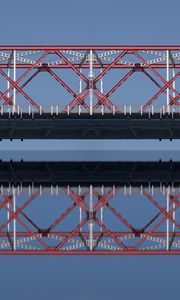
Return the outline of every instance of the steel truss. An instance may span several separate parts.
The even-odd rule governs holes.
[[[132,255],[161,254],[165,255],[170,254],[180,254],[180,229],[178,209],[180,205],[179,197],[180,195],[179,189],[168,186],[160,186],[160,188],[154,188],[153,186],[136,188],[129,186],[119,187],[121,186],[82,186],[57,186],[47,189],[40,187],[29,186],[28,189],[21,186],[10,186],[6,188],[1,185],[0,213],[1,217],[0,232],[0,254],[7,255],[29,254],[44,255],[42,254],[61,255],[79,254],[98,255]],[[47,203],[51,206],[45,213],[44,209]],[[133,211],[133,205],[139,206],[139,210]]]
[[[19,112],[19,110],[33,110],[41,113],[46,110],[47,103],[41,99],[34,99],[31,94],[31,90],[25,91],[33,81],[43,73],[49,74],[49,78],[54,79],[57,83],[67,94],[67,99],[62,99],[55,103],[55,100],[50,99],[49,106],[59,112],[72,112],[78,108],[78,113],[87,112],[91,115],[97,111],[120,112],[126,106],[125,110],[133,110],[136,104],[140,112],[146,111],[154,105],[159,105],[163,110],[167,111],[172,107],[179,107],[179,99],[180,95],[178,90],[180,71],[180,46],[0,46],[0,75],[3,80],[0,91],[1,109],[5,106],[13,107],[13,112]],[[127,97],[118,93],[124,88],[128,90],[128,83],[131,77],[135,77],[138,72],[143,75],[140,81],[140,90],[142,89],[143,79],[148,79],[154,87],[154,94],[148,99],[139,99],[138,103],[127,103],[126,99],[122,105],[122,99]],[[51,86],[51,82],[44,82],[38,86],[43,89],[45,85]],[[111,75],[109,80],[111,87],[107,83],[106,76]],[[158,100],[164,95],[163,101]],[[69,72],[65,79],[62,77]],[[138,86],[135,93],[138,94]]]

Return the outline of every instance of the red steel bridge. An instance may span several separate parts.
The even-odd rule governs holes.
[[[0,255],[18,255],[22,254],[51,255],[151,255],[157,254],[164,255],[171,254],[175,255],[180,254],[180,226],[179,222],[180,190],[180,183],[179,162],[137,162],[80,162],[63,162],[0,162],[0,169],[0,251]]]
[[[180,138],[180,105],[179,101],[180,53],[180,46],[107,46],[0,46],[0,138],[18,139],[31,138],[42,138],[46,139],[57,138],[132,138],[136,139],[159,138]]]

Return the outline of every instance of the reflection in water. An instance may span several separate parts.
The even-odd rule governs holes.
[[[8,161],[4,161],[0,163],[0,185],[6,186],[13,185],[20,185],[27,186],[32,185],[37,186],[41,185],[47,187],[53,185],[91,185],[112,185],[147,186],[151,185],[158,186],[165,185],[180,186],[180,162],[164,161],[124,161],[116,162],[108,161],[98,162],[100,161],[92,162],[83,161],[79,162],[70,162],[48,161],[30,161],[26,162],[22,161],[18,162]]]
[[[115,184],[111,185],[91,185],[52,185],[48,188],[40,185],[36,187],[32,184],[28,186],[10,184],[8,187],[1,185],[0,206],[0,250],[1,254],[49,254],[166,254],[174,253],[180,254],[179,208],[180,189],[172,183],[168,185],[162,184],[160,181],[158,188],[151,184],[145,186],[141,185],[136,187],[129,185],[120,186]]]

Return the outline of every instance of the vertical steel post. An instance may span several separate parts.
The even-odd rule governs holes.
[[[7,75],[10,79],[10,70],[8,66]],[[10,87],[10,83],[8,79],[7,82],[7,91]],[[8,90],[7,97],[9,98],[10,97],[10,93]]]
[[[167,50],[167,55],[166,66],[167,64],[166,71],[166,80],[168,83],[169,79],[169,50]],[[169,112],[169,103],[170,105],[169,100],[169,87],[167,87],[167,109]]]
[[[100,217],[102,225],[103,223],[103,207],[101,207],[101,211],[100,212],[101,216]],[[101,233],[103,231],[102,227],[101,229]]]
[[[7,222],[9,220],[10,216],[9,210],[10,208],[9,201],[7,204],[8,211],[7,209]],[[10,223],[8,223],[7,227],[7,231],[9,234],[10,230]]]
[[[16,248],[16,219],[14,216],[13,225],[13,249],[15,252]],[[16,211],[16,191],[14,185],[12,189],[13,195],[13,212],[15,215]]]
[[[13,79],[15,83],[16,80],[16,50],[14,50],[13,53]],[[14,86],[13,91],[13,105],[15,109],[16,101],[16,89]]]
[[[93,113],[93,82],[94,78],[93,67],[93,52],[94,51],[90,50],[89,57],[89,89],[90,95],[89,93],[90,103],[90,115],[94,114]]]
[[[176,216],[176,210],[175,212],[176,205],[174,201],[173,203],[173,219],[175,222]],[[173,234],[175,231],[175,223],[173,223]]]
[[[10,79],[10,72],[9,65],[7,71],[7,75]],[[10,83],[8,79],[7,82],[7,91],[10,87]],[[7,96],[9,99],[10,95],[10,91],[8,91]],[[2,105],[1,110],[3,107]]]
[[[169,251],[169,218],[167,218],[166,225],[167,234],[166,235],[166,250]],[[169,186],[167,189],[167,196],[166,194],[167,200],[166,198],[167,202],[167,213],[169,213],[169,201],[170,199],[169,200],[170,196]]]
[[[103,77],[101,77],[100,82],[100,90],[103,95]],[[104,108],[102,104],[102,111],[104,111]],[[101,67],[101,72],[102,74],[103,70]]]
[[[174,78],[176,74],[175,69],[175,65],[174,60],[172,56],[171,52],[169,52],[170,54],[170,58],[171,62],[173,65],[172,75]],[[172,85],[174,90],[176,89],[176,83],[174,79]],[[175,100],[176,95],[174,91],[173,91],[173,97]]]
[[[100,214],[101,223],[103,224],[103,207],[101,207]],[[104,196],[104,185],[102,185],[101,191],[101,195]],[[103,230],[101,226],[101,228],[101,233]]]
[[[93,188],[91,184],[90,187],[90,193],[89,208],[89,247],[91,252],[93,249],[93,228],[94,224],[93,219]]]
[[[101,77],[100,82],[100,90],[102,94],[103,92],[103,77]],[[101,67],[101,72],[102,74],[103,70]]]
[[[82,91],[82,78],[80,76],[79,81],[79,95]],[[82,73],[82,69],[80,67],[80,73]]]
[[[79,83],[79,94],[81,94],[82,90],[82,86],[83,82],[81,77],[80,76]],[[79,104],[79,113],[81,110],[81,104]],[[82,69],[80,67],[80,73],[82,73]]]
[[[173,88],[175,91],[176,87],[176,83],[174,79],[173,84]],[[173,67],[173,78],[175,75],[175,69]],[[173,98],[175,98],[175,95],[176,97],[174,90],[173,92]]]
[[[83,208],[79,207],[79,224],[81,224],[82,220],[82,209]],[[79,184],[78,191],[79,196],[81,196],[81,187]],[[82,226],[80,229],[80,233],[82,230]]]

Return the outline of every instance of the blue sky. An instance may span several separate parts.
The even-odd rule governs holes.
[[[148,1],[95,0],[87,1],[83,0],[55,1],[33,1],[11,0],[7,1],[1,1],[0,7],[1,11],[0,23],[1,27],[1,44],[11,45],[16,44],[134,44],[179,44],[180,40],[178,32],[179,26],[180,1],[170,1],[172,2],[154,0]],[[11,257],[0,257],[0,278],[1,297],[6,300],[55,299],[93,300],[126,299],[150,300],[154,299],[179,300],[179,257],[22,257]],[[109,149],[108,142],[71,142],[60,141],[53,144],[60,149],[62,144],[64,150],[69,147],[95,149]],[[164,142],[160,143],[140,142],[136,148],[144,149],[156,147],[164,150],[168,144],[169,149],[179,147],[179,142]],[[23,144],[19,142],[1,142],[0,149],[6,149],[21,148]],[[133,148],[135,142],[121,142],[110,144],[116,149]],[[35,148],[45,148],[47,144],[24,142],[24,148],[28,149]]]
[[[29,2],[19,0],[15,1],[9,1],[9,5],[5,2],[0,4],[2,13],[1,18],[1,25],[4,29],[1,38],[1,44],[143,44],[178,44],[176,32],[179,24],[179,1],[171,1],[171,3],[167,3],[163,1],[153,1],[147,2],[142,0],[132,1],[125,1],[111,0],[98,1],[94,0],[88,1],[78,0],[60,1],[56,0],[48,1],[37,1],[33,0]]]

